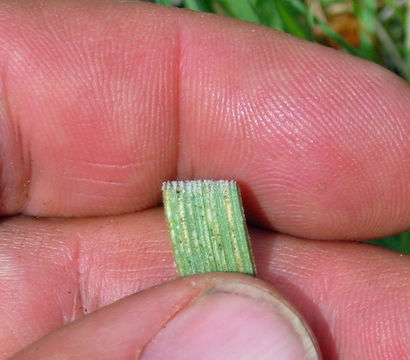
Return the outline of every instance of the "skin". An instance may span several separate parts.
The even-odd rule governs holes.
[[[399,233],[410,228],[410,165],[409,118],[410,90],[407,83],[377,65],[255,25],[209,15],[144,4],[118,3],[4,2],[0,4],[0,213],[4,216],[0,225],[0,358],[5,359],[52,332],[126,296],[176,277],[162,208],[158,208],[162,181],[175,178],[226,178],[239,180],[247,216],[254,226],[251,233],[259,277],[274,286],[290,300],[313,329],[325,359],[404,359],[410,352],[404,335],[410,331],[410,313],[405,310],[409,300],[410,265],[408,256],[351,241]],[[188,281],[168,290],[181,304],[193,294]],[[45,352],[59,345],[46,338]],[[205,276],[200,289],[207,289],[210,280]],[[88,326],[93,326],[94,317],[86,317]]]

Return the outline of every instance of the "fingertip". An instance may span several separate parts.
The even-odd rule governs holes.
[[[260,280],[237,274],[218,274],[201,275],[177,279],[126,298],[77,321],[47,336],[11,358],[17,360],[37,358],[50,359],[75,356],[83,358],[114,359],[130,358],[147,359],[179,359],[183,351],[188,358],[207,359],[223,359],[252,358],[258,354],[263,354],[267,359],[274,353],[284,359],[318,359],[319,355],[312,335],[300,316],[273,288]]]

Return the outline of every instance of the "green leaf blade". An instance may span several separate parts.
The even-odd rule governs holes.
[[[248,0],[216,0],[216,3],[229,15],[235,18],[259,24],[260,21],[250,1]]]
[[[208,12],[212,13],[215,12],[213,8],[210,0],[185,0],[184,3],[185,7],[192,10],[197,11]]]
[[[172,0],[155,0],[155,3],[161,5],[169,6],[173,6]]]
[[[238,186],[234,181],[226,181],[196,180],[194,181],[180,181],[164,182],[163,187],[163,195],[165,211],[168,223],[175,260],[179,274],[184,276],[207,272],[229,271],[255,275],[255,268],[250,246],[249,239]]]

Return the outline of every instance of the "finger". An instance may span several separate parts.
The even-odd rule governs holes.
[[[263,282],[247,276],[230,274],[205,274],[205,275],[183,278],[147,290],[102,309],[51,334],[16,355],[11,359],[53,359],[57,357],[72,358],[124,359],[137,358],[142,360],[157,359],[249,359],[257,357],[261,359],[303,359],[310,360],[319,359],[313,340],[303,321],[275,290]]]
[[[113,214],[128,212],[152,206],[160,201],[159,186],[164,179],[175,176],[176,148],[177,73],[176,54],[176,18],[165,20],[170,15],[165,9],[105,2],[72,3],[68,2],[9,4],[3,2],[0,6],[1,51],[0,55],[2,100],[1,137],[3,150],[2,213],[10,214],[20,212],[36,215],[71,216]]]
[[[281,235],[267,237],[261,233],[254,235],[256,256],[260,272],[260,277],[272,283],[292,301],[308,320],[316,334],[320,334],[320,345],[326,359],[395,359],[406,358],[410,352],[409,344],[400,334],[408,333],[410,329],[410,314],[403,315],[410,300],[409,286],[410,272],[410,260],[409,256],[370,245],[358,243],[341,243],[325,244],[321,242],[300,240]],[[389,331],[395,334],[396,339],[390,338]]]
[[[136,215],[80,220],[38,220],[26,218],[11,219],[2,223],[0,251],[0,318],[4,319],[0,324],[1,356],[7,357],[53,330],[128,295],[175,277],[168,235],[162,210],[150,210]],[[301,240],[254,229],[251,234],[259,277],[274,285],[290,300],[306,319],[317,337],[325,358],[376,360],[404,358],[409,349],[404,335],[410,327],[410,314],[404,310],[409,302],[408,281],[410,274],[409,257],[368,245],[347,243]]]
[[[182,178],[233,178],[240,182],[244,191],[244,200],[254,222],[283,232],[310,238],[350,239],[380,236],[408,229],[410,216],[409,159],[410,154],[408,110],[410,92],[407,84],[378,66],[256,25],[155,6],[127,4],[69,5],[65,3],[41,6],[2,6],[2,82],[5,118],[2,122],[3,160],[13,153],[13,161],[3,161],[3,213],[23,212],[34,215],[68,216],[117,214],[153,206],[160,201],[160,182],[176,176]]]

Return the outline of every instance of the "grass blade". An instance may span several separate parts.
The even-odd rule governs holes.
[[[236,18],[255,23],[261,23],[250,1],[248,0],[216,0],[216,3],[229,15]]]
[[[212,13],[215,12],[211,3],[210,0],[185,0],[184,3],[185,7],[189,9],[197,11],[208,12]]]
[[[375,26],[377,18],[377,6],[376,1],[372,0],[353,0],[353,4],[354,12],[356,16],[359,20],[361,25],[360,30],[360,47],[361,57],[372,61],[376,61],[376,54],[375,50],[374,41],[376,30]]]
[[[400,234],[386,238],[375,240],[370,241],[370,243],[381,246],[386,247],[399,252],[410,254],[410,232],[405,232]]]
[[[404,52],[405,63],[405,67],[407,75],[407,79],[410,83],[410,0],[407,0],[406,7],[405,28]]]
[[[156,3],[162,5],[169,6],[173,6],[173,4],[172,0],[155,0]]]
[[[376,24],[376,28],[377,36],[379,40],[383,47],[383,50],[388,53],[390,59],[396,68],[398,73],[404,78],[410,82],[410,64],[406,65],[402,58],[400,53],[396,45],[382,25],[377,19]]]
[[[175,260],[179,274],[184,276],[207,272],[229,271],[255,275],[255,269],[244,215],[238,185],[233,181],[226,181],[197,180],[193,181],[179,181],[165,182],[162,187],[164,204]]]
[[[255,0],[254,8],[257,15],[261,24],[284,32],[284,26],[283,21],[280,16],[276,6],[276,1],[270,2],[264,0]]]
[[[302,24],[302,19],[306,22],[308,11],[304,4],[297,0],[279,0],[275,2],[275,4],[280,16],[282,19],[286,32],[303,39],[310,40],[312,39],[312,35],[310,30],[308,26]]]
[[[324,34],[325,34],[331,38],[336,42],[343,48],[351,54],[361,57],[361,53],[360,50],[355,48],[348,43],[334,30],[325,22],[321,20],[316,17],[314,17],[314,22],[320,27]]]

